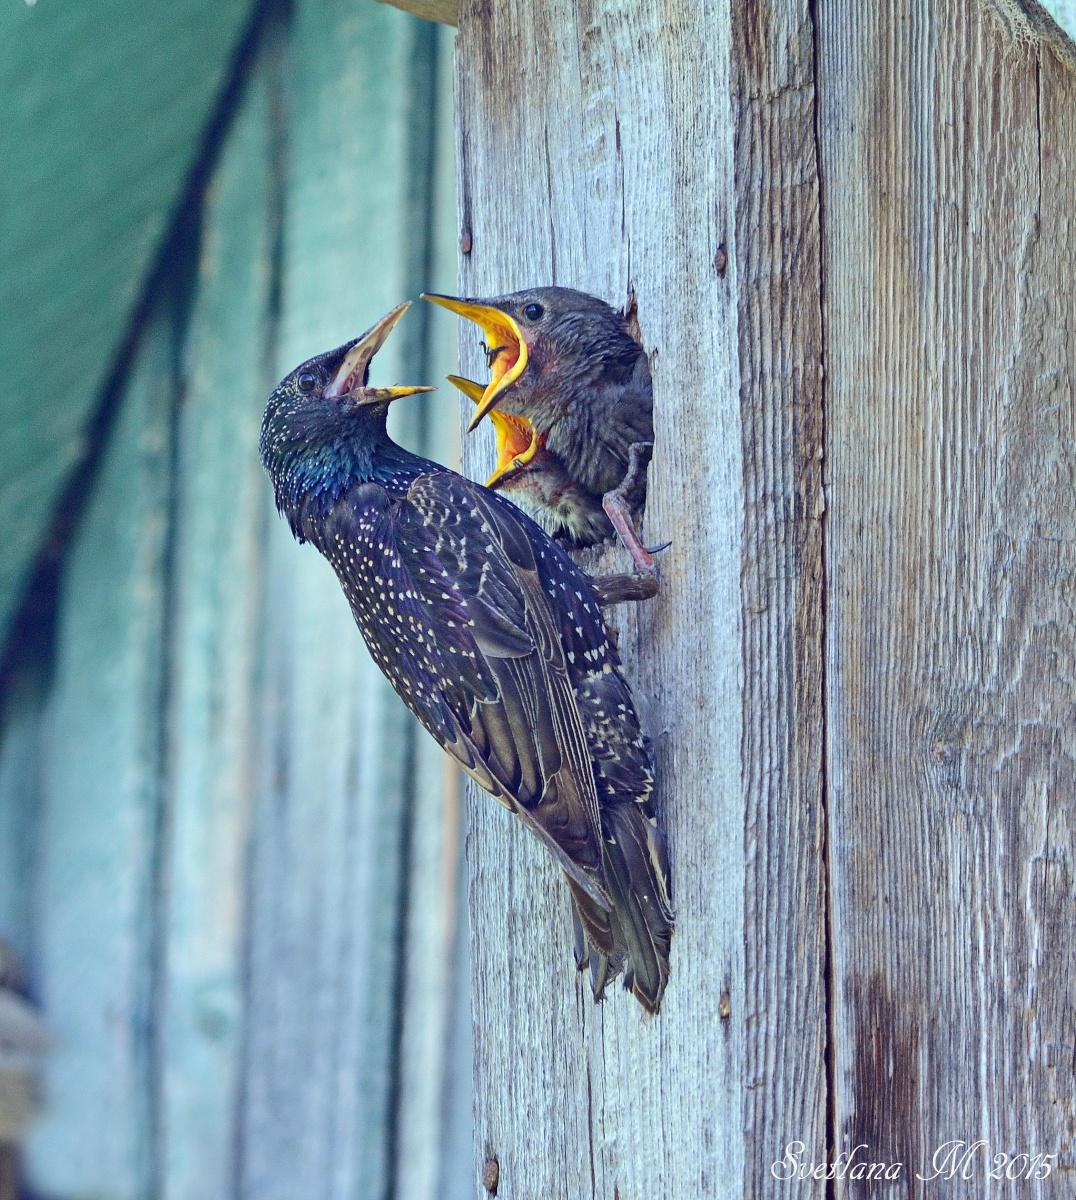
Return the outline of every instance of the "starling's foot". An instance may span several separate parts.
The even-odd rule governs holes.
[[[599,606],[605,607],[625,602],[639,602],[653,597],[659,589],[657,574],[651,571],[639,571],[633,573],[605,575],[592,577],[591,581]]]
[[[620,483],[615,489],[606,495],[606,499],[611,499],[628,506],[640,506],[644,497],[643,488],[645,484],[646,472],[652,457],[653,443],[647,442],[632,443],[629,452],[628,469]]]
[[[645,476],[645,472],[652,450],[652,443],[635,443],[631,446],[628,470],[619,486],[603,497],[603,509],[630,555],[637,571],[657,576],[657,569],[652,555],[658,551],[651,551],[643,544],[635,527],[631,499],[633,493],[638,496],[638,490]]]

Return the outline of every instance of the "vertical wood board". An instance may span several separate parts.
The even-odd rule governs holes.
[[[265,740],[252,856],[249,1034],[245,1066],[239,1193],[261,1199],[309,1194],[379,1198],[414,1185],[407,1195],[435,1195],[441,1077],[435,1060],[423,1079],[422,1054],[403,1035],[415,1020],[443,1022],[451,995],[445,984],[451,947],[449,897],[436,881],[455,879],[442,860],[455,837],[439,799],[447,777],[418,743],[415,723],[371,661],[332,571],[309,547],[299,547],[274,515],[269,533],[262,725]],[[428,199],[433,98],[422,109],[413,102],[416,72],[429,71],[430,34],[405,15],[380,6],[311,2],[299,5],[290,32],[285,111],[288,115],[280,332],[274,357],[278,376],[309,356],[349,339],[427,282],[415,275],[429,258]],[[423,365],[422,321],[412,312],[378,356],[374,381],[402,382]],[[404,441],[421,449],[424,427],[419,401],[394,414],[393,426]],[[422,1146],[422,1161],[401,1159],[403,1146]],[[339,70],[325,71],[327,45]]]
[[[0,252],[0,369],[5,385],[0,401],[0,504],[7,515],[4,555],[0,558],[0,642],[21,593],[69,471],[85,452],[83,439],[149,269],[174,212],[241,33],[252,11],[250,0],[183,0],[165,6],[110,0],[91,5],[11,2],[0,7],[0,93],[6,98],[0,126],[0,209],[4,219]],[[41,381],[42,364],[69,346],[78,346],[78,369],[64,375],[61,404]]]
[[[844,2],[823,6],[820,44],[825,231],[828,527],[827,694],[834,964],[836,1129],[842,1147],[866,1141],[875,1158],[919,1165],[949,1138],[987,1138],[991,1153],[1055,1153],[1068,1173],[1073,1169],[1072,879],[1076,668],[1072,653],[1074,397],[1076,370],[1076,75],[1048,49],[1009,40],[993,17],[972,0],[913,5],[906,20]],[[1057,1178],[1013,1184],[1012,1195],[1053,1196],[1066,1185]],[[979,1196],[985,1184],[980,1169],[946,1194]],[[928,1194],[910,1176],[899,1194]],[[847,1181],[837,1195],[869,1194]]]
[[[471,1065],[469,1027],[469,963],[466,956],[467,930],[461,891],[460,773],[452,760],[416,725],[412,725],[414,760],[408,818],[410,823],[404,920],[403,965],[398,1003],[402,1006],[396,1106],[398,1167],[389,1183],[394,1195],[447,1200],[466,1194],[471,1153]],[[419,288],[451,293],[456,281],[454,154],[450,116],[452,109],[452,33],[432,26],[412,26],[412,67],[410,75],[411,164],[405,221],[414,232],[408,240],[406,291]],[[417,304],[394,336],[401,336],[401,356],[408,379],[443,386],[423,403],[397,404],[396,429],[402,444],[457,467],[459,450],[455,390],[439,379],[455,354],[455,330],[428,305]],[[461,1029],[456,1012],[465,1003],[468,1025]],[[443,115],[435,121],[427,119],[430,111]]]
[[[745,1196],[824,1196],[824,1179],[790,1184],[771,1170],[789,1141],[800,1140],[820,1158],[827,1144],[826,918],[824,857],[823,697],[824,573],[822,539],[825,502],[822,486],[823,408],[821,221],[815,118],[817,98],[814,25],[808,3],[791,0],[767,6],[735,6],[733,18],[733,107],[735,116],[736,268],[739,287],[738,353],[744,469],[744,497],[741,590],[744,671],[743,714],[746,994],[744,1090]],[[700,453],[713,434],[704,431]]]
[[[657,753],[660,806],[668,832],[679,927],[673,946],[672,977],[660,1017],[650,1020],[621,989],[596,1008],[572,961],[569,910],[562,880],[546,854],[483,793],[475,796],[470,849],[478,1157],[499,1160],[499,1196],[742,1196],[742,1062],[744,1027],[744,803],[741,788],[741,636],[738,598],[743,490],[738,414],[736,269],[718,277],[712,266],[719,247],[734,247],[728,6],[708,3],[659,12],[658,5],[519,3],[461,5],[457,63],[459,153],[463,292],[486,296],[535,284],[566,283],[624,305],[633,292],[655,379],[656,440],[647,524],[650,539],[675,541],[663,562],[664,592],[655,603],[623,616],[621,648]],[[479,478],[488,462],[489,432],[465,444],[465,461]],[[483,374],[475,329],[463,327],[463,374]],[[699,455],[697,430],[711,431],[718,452]],[[602,563],[623,565],[622,555],[610,550]],[[732,1015],[717,1016],[727,993]]]
[[[170,319],[157,318],[138,357],[100,477],[62,578],[56,664],[45,729],[38,874],[35,885],[36,967],[42,1004],[57,1041],[46,1065],[46,1110],[29,1143],[28,1169],[40,1190],[74,1198],[101,1195],[118,1200],[136,1200],[152,1189],[154,1176],[153,1049],[151,1041],[156,927],[155,867],[161,796],[161,715],[165,574],[170,468],[173,345]]]
[[[168,664],[165,761],[168,819],[156,886],[165,898],[156,1020],[159,1028],[161,1157],[159,1194],[172,1200],[229,1195],[234,1178],[240,1053],[243,1034],[244,880],[261,740],[258,730],[257,653],[261,630],[263,557],[267,520],[263,475],[256,451],[262,408],[271,373],[267,359],[272,247],[273,152],[269,87],[263,57],[229,135],[205,204],[203,233],[182,360],[182,389],[178,409]]]

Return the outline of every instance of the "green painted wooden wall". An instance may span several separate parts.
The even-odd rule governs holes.
[[[0,506],[6,517],[4,552],[0,557],[0,637],[17,605],[56,502],[73,466],[82,460],[94,408],[149,270],[201,149],[202,140],[253,8],[251,0],[184,0],[161,7],[124,0],[100,0],[95,4],[9,3],[0,6],[0,88],[5,110],[0,126],[0,309],[5,315],[0,327]]]
[[[246,5],[204,5],[213,20],[149,6],[123,41],[83,20],[71,59],[104,81],[125,43],[140,73],[187,64],[170,84],[184,94],[182,127],[164,85],[144,89],[170,130],[171,187],[155,186],[152,218],[135,214],[122,182],[136,152],[156,159],[157,115],[134,111],[126,124],[147,131],[143,145],[93,144],[99,174],[63,197],[69,222],[94,198],[109,214],[81,231],[99,274],[65,344],[59,317],[28,311],[5,336],[26,349],[13,404],[58,342],[88,370],[57,425],[41,405],[27,413],[23,439],[4,448],[5,486],[20,489],[20,521],[3,554],[5,598],[17,591],[81,434],[101,401],[107,434],[87,471],[56,581],[56,607],[18,625],[27,644],[8,656],[0,731],[0,936],[20,952],[55,1040],[44,1075],[46,1106],[25,1150],[25,1174],[36,1189],[59,1200],[455,1196],[471,1180],[468,966],[459,924],[460,837],[458,784],[368,660],[331,572],[276,519],[256,448],[267,388],[298,360],[356,334],[401,298],[455,286],[450,33],[380,5],[350,0],[263,5],[237,42]],[[377,362],[381,379],[427,381],[455,361],[454,329],[429,318],[416,308]],[[455,398],[444,392],[399,408],[400,437],[443,460],[457,455]],[[88,148],[42,103],[43,170],[60,173],[51,156]],[[4,54],[14,64],[45,35],[20,12]],[[31,220],[16,268],[45,279]],[[111,353],[127,338],[130,352],[110,394],[99,395]],[[165,220],[194,169],[196,186],[179,227]],[[134,298],[162,244],[168,249],[137,315]],[[105,134],[119,118],[113,100],[94,113]],[[220,105],[229,60],[236,77]],[[142,59],[139,38],[158,48]]]

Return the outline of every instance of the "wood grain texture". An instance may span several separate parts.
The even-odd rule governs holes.
[[[831,2],[820,12],[821,137],[825,235],[828,525],[827,684],[830,854],[833,914],[836,1129],[841,1145],[867,1142],[875,1158],[918,1164],[948,1138],[987,1139],[991,1152],[1059,1154],[1060,1169],[1049,1181],[999,1185],[988,1193],[980,1160],[972,1179],[945,1184],[947,1196],[1057,1196],[1071,1189],[1073,1166],[1073,833],[1076,667],[1073,660],[1074,384],[1076,369],[1076,76],[1048,48],[1011,41],[991,14],[972,0],[912,4],[905,21],[880,8]],[[896,1195],[934,1195],[909,1173]],[[870,1189],[846,1182],[836,1195],[867,1196]]]
[[[806,0],[768,5],[733,5],[732,35],[740,399],[744,470],[741,585],[744,736],[741,755],[745,804],[745,891],[746,1000],[744,1088],[745,1196],[824,1196],[825,1180],[777,1180],[770,1169],[792,1139],[823,1151],[827,1140],[824,827],[823,700],[824,571],[822,540],[825,499],[822,486],[823,412],[821,221],[815,120],[817,97],[814,26]]]
[[[672,536],[660,598],[619,620],[623,646],[658,747],[681,923],[659,1038],[633,1026],[622,996],[598,1011],[566,992],[565,929],[554,875],[537,851],[478,797],[471,848],[478,1098],[477,1174],[496,1160],[499,1195],[786,1195],[867,1195],[860,1184],[776,1181],[769,1167],[797,1139],[814,1162],[862,1140],[875,1158],[905,1163],[901,1194],[917,1195],[918,1155],[951,1137],[992,1138],[994,1149],[1072,1155],[1072,941],[1060,931],[1072,915],[1072,635],[1073,77],[1055,43],[1013,33],[977,2],[916,7],[907,21],[850,4],[741,5],[725,11],[639,4],[534,5],[464,4],[458,45],[462,290],[475,295],[558,281],[623,302],[631,288],[654,370],[657,436],[648,524],[653,540]],[[489,463],[488,432],[466,448],[474,475]],[[464,374],[482,373],[472,328],[464,327]],[[720,1062],[740,1109],[710,1092]],[[711,779],[725,767],[738,784],[734,799]],[[541,1017],[521,1023],[518,996]]]
[[[231,57],[252,8],[250,0],[187,0],[161,7],[128,0],[107,0],[91,5],[10,3],[0,6],[0,93],[8,98],[0,128],[0,209],[3,213],[3,268],[0,272],[0,372],[5,380],[0,423],[0,506],[7,515],[4,553],[0,558],[0,638],[1,642],[69,471],[85,452],[83,437],[154,256],[172,216]],[[42,364],[62,346],[78,345],[78,368],[62,378],[63,404],[42,401]]]
[[[652,1020],[620,989],[598,1008],[574,970],[565,888],[547,855],[484,794],[474,797],[469,845],[476,1052],[477,1183],[486,1160],[498,1161],[499,1198],[688,1196],[743,1197],[744,887],[741,696],[740,543],[743,512],[735,266],[722,277],[711,266],[720,247],[734,246],[728,6],[598,3],[470,3],[461,5],[457,68],[461,219],[463,291],[478,296],[551,281],[576,286],[622,305],[633,291],[655,378],[657,438],[647,525],[651,539],[672,538],[660,600],[624,618],[621,646],[657,750],[661,807],[668,831],[679,926],[673,946],[672,977],[660,1017]],[[464,445],[470,473],[481,477],[489,458],[487,434]],[[463,331],[463,374],[482,373],[475,330]],[[712,454],[699,458],[698,432],[712,440]],[[726,993],[732,1015],[717,1017]]]
[[[1000,20],[1008,38],[1044,48],[1048,46],[1072,67],[1076,67],[1076,3],[1070,0],[1011,0],[982,0],[983,4]]]

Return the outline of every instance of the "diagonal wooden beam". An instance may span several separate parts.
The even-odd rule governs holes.
[[[411,13],[421,18],[454,26],[458,25],[458,0],[378,0],[379,3],[385,3],[404,11]]]

